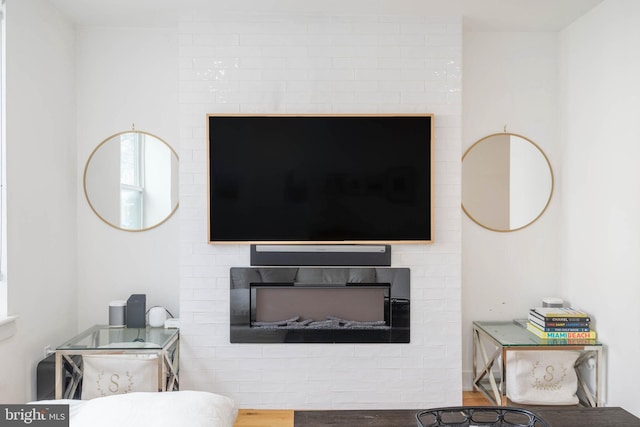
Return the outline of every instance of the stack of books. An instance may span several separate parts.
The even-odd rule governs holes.
[[[591,327],[591,319],[588,313],[581,310],[568,307],[555,308],[551,307],[531,308],[528,315],[527,330],[544,339],[563,339],[572,340],[577,339],[586,340],[592,340],[596,339],[596,333]]]

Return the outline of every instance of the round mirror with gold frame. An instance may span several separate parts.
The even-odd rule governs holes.
[[[86,163],[83,180],[85,196],[93,212],[107,224],[118,229],[128,231],[144,231],[159,226],[171,217],[178,207],[178,155],[164,140],[150,133],[139,131],[125,131],[113,135],[104,140],[94,149]]]
[[[481,226],[492,231],[506,232],[519,230],[528,226],[537,220],[547,209],[553,193],[554,179],[551,165],[546,155],[538,145],[524,136],[506,132],[486,136],[475,143],[466,151],[462,158],[462,208],[469,218]]]

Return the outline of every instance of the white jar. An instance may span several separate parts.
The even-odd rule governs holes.
[[[167,313],[165,308],[160,306],[154,306],[149,311],[149,326],[154,327],[163,327],[164,323],[167,318]]]

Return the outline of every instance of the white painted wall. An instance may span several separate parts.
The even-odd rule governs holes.
[[[600,339],[606,345],[608,405],[623,407],[640,417],[640,402],[635,389],[640,380],[637,364],[640,351],[640,325],[637,314],[640,301],[640,220],[640,171],[637,166],[640,155],[640,79],[640,25],[640,3],[630,0],[607,0],[562,32],[560,46],[562,95],[561,99],[563,180],[560,185],[563,198],[563,209],[559,230],[561,234],[562,280],[567,294],[572,296],[576,305],[582,307],[593,314]]]
[[[368,15],[292,14],[195,15],[190,19],[185,18],[180,24],[181,196],[181,383],[183,387],[215,391],[234,397],[242,408],[410,408],[459,404],[461,400],[460,367],[460,145],[462,23],[460,18],[429,18],[419,13],[396,16],[369,10]],[[435,243],[428,245],[393,245],[392,266],[411,268],[411,344],[229,344],[229,267],[249,265],[249,246],[207,244],[207,210],[206,113],[435,113],[434,166]]]
[[[557,33],[498,33],[466,32],[464,36],[463,101],[463,151],[484,136],[502,131],[507,125],[507,131],[525,136],[537,143],[548,156],[557,178],[560,167],[560,150],[558,110],[558,74]],[[529,307],[540,305],[543,297],[556,296],[569,300],[572,296],[561,289],[559,277],[558,225],[562,192],[557,190],[545,214],[536,222],[527,228],[511,233],[493,232],[480,227],[464,215],[462,219],[462,358],[464,388],[471,391],[472,351],[471,323],[476,320],[511,320],[515,318],[526,318]]]
[[[518,228],[528,224],[539,216],[545,208],[553,191],[553,174],[543,153],[535,145],[516,136],[510,136],[510,143],[510,222],[511,228]]]
[[[78,192],[76,203],[78,211],[78,330],[83,329],[97,323],[108,324],[108,304],[110,300],[127,299],[132,293],[147,293],[147,306],[164,305],[175,315],[179,316],[179,246],[178,241],[180,208],[167,222],[156,228],[143,232],[126,232],[111,227],[101,221],[91,210],[82,191],[82,174],[87,160],[92,151],[101,141],[118,132],[130,130],[134,123],[136,129],[157,135],[177,150],[179,142],[178,84],[178,46],[176,29],[79,28],[77,36],[77,71],[78,157],[75,167]]]
[[[144,153],[144,183],[145,187],[144,202],[144,224],[147,226],[152,226],[162,221],[166,218],[167,214],[171,212],[175,206],[172,202],[172,175],[173,152],[167,148],[165,144],[156,139],[146,138]],[[173,176],[177,178],[178,170],[174,169]]]
[[[3,368],[0,378],[0,401],[4,403],[20,403],[35,398],[35,376],[36,362],[43,358],[44,345],[61,343],[76,329],[76,221],[75,88],[74,32],[69,22],[44,0],[7,0],[6,5],[6,23],[7,83],[6,114],[8,230],[8,311],[10,315],[19,315],[15,336],[0,342],[0,364]]]
[[[93,152],[91,159],[90,167],[85,166],[84,183],[84,190],[90,199],[92,208],[103,218],[111,223],[116,225],[120,223],[120,168],[113,165],[120,165],[121,149],[120,139],[118,138],[103,144]]]

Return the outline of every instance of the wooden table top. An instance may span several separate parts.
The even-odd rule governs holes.
[[[331,411],[294,411],[294,427],[416,427],[415,414],[420,410],[335,410]],[[595,408],[575,407],[567,407],[557,408],[547,406],[543,407],[527,407],[543,418],[553,427],[640,427],[640,419],[619,407],[599,407]]]
[[[553,427],[640,427],[640,419],[634,416],[625,410],[619,407],[599,407],[595,408],[579,407],[569,408],[565,407],[561,408],[547,407],[535,407],[530,409],[548,422]]]

